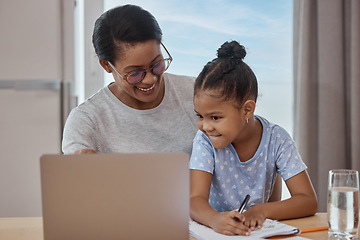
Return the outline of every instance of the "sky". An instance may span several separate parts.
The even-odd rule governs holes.
[[[163,32],[163,42],[172,55],[174,59],[169,71],[173,73],[193,76],[197,76],[206,63],[216,57],[216,50],[226,41],[237,40],[247,49],[247,56],[245,60],[253,69],[259,81],[290,81],[289,76],[292,72],[292,52],[292,1],[286,0],[194,0],[187,2],[176,0],[161,0],[153,1],[143,0],[131,1],[105,0],[105,9],[128,3],[138,5],[151,12],[158,21]]]
[[[159,0],[155,1],[143,0],[126,1],[114,0],[105,0],[104,10],[128,3],[138,5],[152,13],[157,20],[163,32],[163,42],[174,59],[168,71],[175,74],[194,76],[198,75],[206,63],[216,57],[216,51],[224,42],[236,40],[246,47],[247,55],[244,60],[252,69],[257,77],[259,85],[259,96],[256,113],[280,124],[292,134],[292,109],[293,95],[292,91],[293,71],[292,51],[293,1],[287,0],[196,0],[189,1],[177,0]]]

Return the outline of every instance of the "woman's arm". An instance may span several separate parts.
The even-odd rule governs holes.
[[[278,202],[270,202],[262,204],[257,205],[253,207],[244,213],[246,219],[245,224],[250,227],[261,226],[264,220],[267,218],[280,220],[281,219],[287,219],[303,217],[313,215],[317,212],[318,205],[317,204],[317,198],[311,182],[306,170],[292,177],[285,182],[288,188],[291,195],[291,198]]]
[[[88,153],[85,149],[91,149],[96,151],[96,147],[95,143],[94,136],[96,136],[95,131],[96,127],[93,123],[92,119],[85,113],[76,109],[72,110],[67,119],[63,130],[62,149],[64,154]]]
[[[212,179],[212,174],[204,171],[198,170],[190,170],[190,214],[191,218],[198,222],[208,226],[212,228],[217,232],[228,235],[249,235],[249,228],[243,224],[244,217],[236,211],[226,212],[220,213],[215,210],[210,206],[209,201],[210,188]],[[235,221],[233,217],[237,217],[240,221]]]

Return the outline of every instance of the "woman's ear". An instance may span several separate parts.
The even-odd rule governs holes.
[[[100,64],[106,72],[111,73],[112,71],[112,70],[108,62],[109,61],[102,60],[104,59],[99,58],[99,62]]]
[[[253,115],[255,110],[256,104],[254,100],[247,100],[243,105],[244,115],[245,113],[244,117],[247,119],[251,118]]]

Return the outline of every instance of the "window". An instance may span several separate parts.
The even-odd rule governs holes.
[[[221,0],[195,1],[184,3],[179,0],[168,1],[162,0],[156,1],[138,0],[131,3],[142,7],[152,13],[158,21],[163,32],[163,41],[174,59],[168,71],[175,74],[197,76],[207,62],[216,57],[216,50],[226,41],[237,40],[247,49],[247,55],[244,60],[253,70],[257,76],[259,87],[259,97],[257,103],[256,114],[263,116],[271,122],[276,123],[283,127],[292,135],[293,129],[293,100],[292,49],[293,2],[286,0],[275,0],[271,1],[263,0]],[[127,3],[114,0],[104,0],[104,11],[121,4]],[[105,85],[113,81],[112,76],[105,73]],[[287,191],[283,191],[283,199],[289,196]]]
[[[185,4],[180,0],[155,2],[144,0],[137,0],[130,3],[138,5],[151,12],[158,21],[163,32],[163,42],[172,55],[174,59],[168,71],[175,74],[197,76],[207,62],[216,57],[216,51],[224,41],[237,40],[247,48],[247,55],[244,60],[253,70],[257,77],[259,85],[259,95],[256,113],[265,117],[269,120],[282,126],[291,134],[292,130],[292,109],[293,99],[292,81],[293,77],[292,72],[292,1],[282,0],[267,1],[263,0],[250,1],[228,0],[220,1],[216,0],[204,1],[195,1]],[[104,11],[119,5],[119,1],[113,0],[104,0]],[[106,73],[105,84],[113,81],[112,76]]]

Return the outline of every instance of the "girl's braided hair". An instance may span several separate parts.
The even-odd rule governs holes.
[[[258,94],[258,89],[256,76],[248,65],[243,60],[246,55],[246,51],[243,45],[241,45],[236,41],[229,42],[225,42],[217,51],[217,57],[210,62],[207,63],[195,81],[194,92],[195,97],[201,90],[215,90],[219,98],[223,98],[226,101],[233,100],[238,103],[239,108],[247,99],[251,98],[256,102]]]

